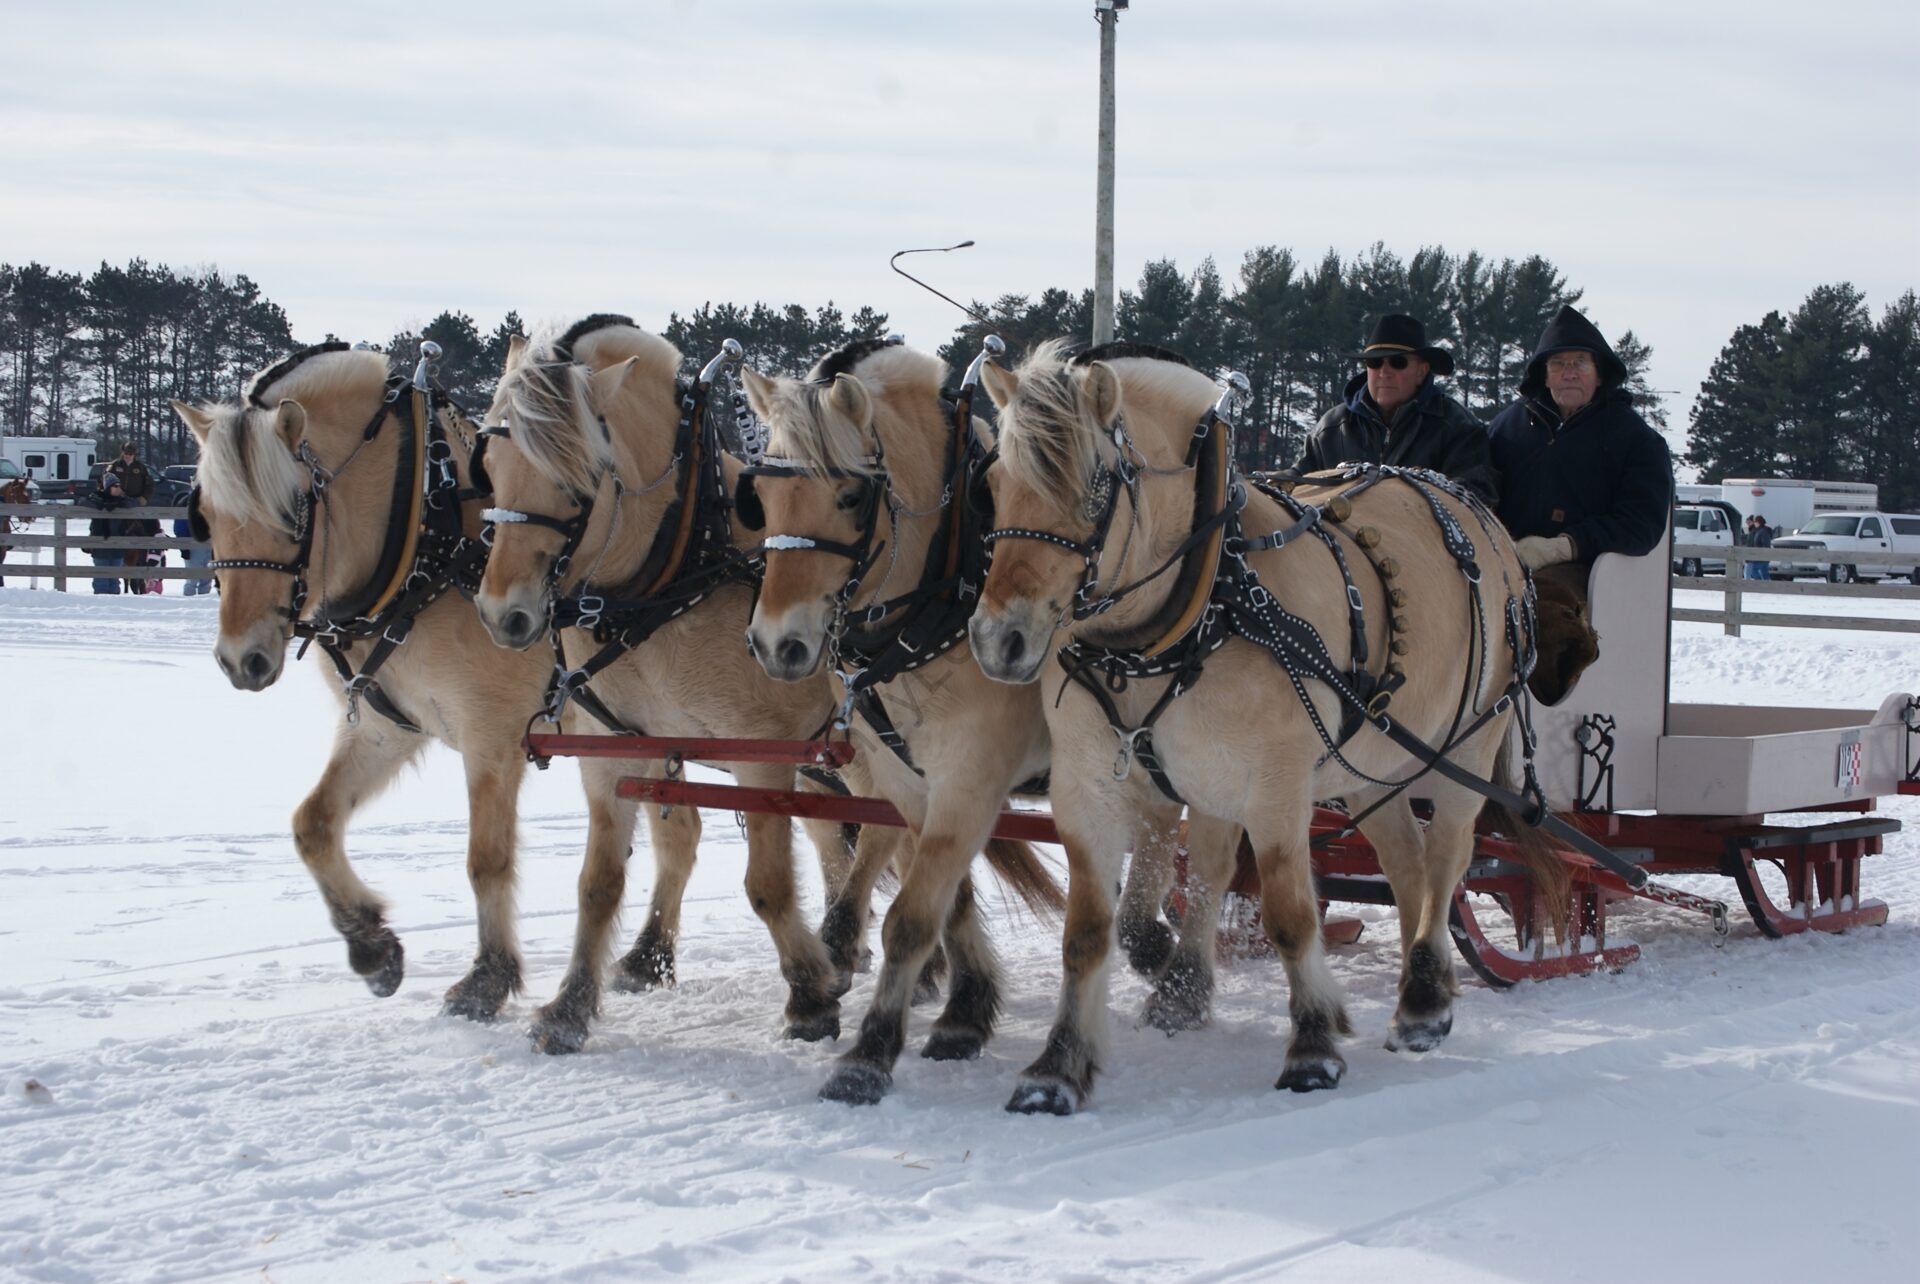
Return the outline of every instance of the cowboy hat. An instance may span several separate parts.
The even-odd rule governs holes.
[[[1423,324],[1416,318],[1401,314],[1389,314],[1378,318],[1367,345],[1359,355],[1360,360],[1378,356],[1387,356],[1398,353],[1416,356],[1430,364],[1434,373],[1440,375],[1450,375],[1455,367],[1451,352],[1427,343]]]

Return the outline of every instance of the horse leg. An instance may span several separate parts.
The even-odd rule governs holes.
[[[529,1035],[536,1049],[553,1055],[577,1052],[586,1040],[592,1020],[598,1014],[602,971],[611,952],[613,932],[625,889],[625,870],[634,830],[637,802],[616,795],[617,778],[631,769],[602,760],[587,759],[580,762],[589,815],[587,851],[578,882],[578,914],[574,946],[568,970],[555,997],[538,1010]]]
[[[1453,893],[1471,860],[1474,825],[1483,803],[1478,795],[1444,781],[1432,785],[1434,815],[1422,833],[1408,814],[1407,827],[1413,831],[1407,846],[1420,854],[1420,866],[1405,873],[1406,892],[1395,882],[1395,899],[1401,906],[1402,969],[1398,1003],[1385,1047],[1422,1053],[1438,1046],[1452,1030],[1452,1003],[1459,990],[1453,965],[1449,918]]]
[[[475,894],[479,948],[470,972],[447,991],[441,1013],[486,1022],[493,1021],[510,994],[521,991],[523,969],[515,928],[515,866],[518,795],[526,763],[517,746],[489,760],[474,752],[465,756],[469,796],[468,875]]]
[[[745,888],[751,906],[768,928],[790,989],[785,1011],[787,1037],[809,1041],[838,1037],[840,1024],[836,970],[822,942],[801,917],[794,871],[791,826],[787,817],[748,812],[746,819],[748,854]],[[789,791],[793,785],[793,768],[776,764],[733,764],[733,770],[741,786]]]
[[[853,1104],[876,1104],[891,1087],[892,1069],[904,1045],[906,1022],[916,983],[955,908],[956,897],[973,859],[989,837],[1006,784],[989,780],[986,789],[971,788],[959,796],[943,792],[930,796],[912,859],[882,927],[884,957],[856,1044],[840,1057],[838,1066],[820,1090],[821,1099]],[[950,1039],[937,1036],[929,1042],[930,1056],[946,1050],[960,1055],[967,1039],[977,1036],[983,1043],[997,1005],[997,981],[990,964],[990,952],[968,954],[974,967],[964,1000],[957,993]],[[992,792],[993,783],[1001,784],[1001,792]]]
[[[1271,813],[1264,824],[1249,823],[1262,885],[1261,915],[1265,928],[1284,964],[1288,978],[1292,1031],[1283,1071],[1275,1087],[1300,1092],[1336,1087],[1347,1068],[1335,1039],[1352,1033],[1340,986],[1327,966],[1322,938],[1319,907],[1312,876],[1308,829],[1304,818],[1311,814],[1310,802],[1302,796],[1290,809]]]
[[[344,841],[345,824],[358,808],[390,783],[401,767],[420,753],[428,741],[376,715],[338,725],[334,746],[319,781],[292,814],[294,846],[318,886],[334,926],[347,941],[350,964],[376,996],[387,997],[397,990],[404,972],[404,947],[385,922],[384,903],[357,875],[347,860]]]
[[[1057,761],[1054,782],[1055,815],[1068,860],[1069,882],[1062,944],[1063,980],[1056,1017],[1041,1055],[1022,1071],[1005,1109],[1015,1113],[1068,1115],[1086,1104],[1106,1041],[1109,957],[1114,940],[1113,900],[1124,853],[1133,827],[1117,810],[1119,799],[1097,801],[1079,795],[1071,773],[1063,780]]]
[[[946,959],[952,972],[948,1000],[921,1052],[922,1057],[934,1060],[967,1060],[978,1056],[992,1033],[1000,1002],[999,964],[978,909],[971,876],[960,879],[943,932]]]
[[[1142,976],[1153,977],[1162,971],[1174,952],[1175,932],[1162,918],[1162,909],[1177,873],[1177,809],[1168,808],[1166,817],[1157,813],[1153,821],[1136,836],[1119,909],[1118,940],[1132,968]]]
[[[867,966],[866,932],[874,886],[890,862],[910,858],[910,842],[905,831],[888,826],[862,825],[851,867],[845,880],[831,893],[819,933],[835,969],[838,992],[843,995],[851,986],[853,974]]]
[[[1213,965],[1221,898],[1233,875],[1241,831],[1240,825],[1193,811],[1189,820],[1186,907],[1178,938],[1145,1006],[1145,1022],[1170,1035],[1207,1024],[1214,985]],[[1164,828],[1156,824],[1139,841],[1160,843]]]
[[[698,809],[686,806],[670,808],[648,805],[643,808],[655,861],[655,876],[647,917],[630,951],[620,959],[612,975],[611,987],[621,992],[637,992],[674,985],[676,978],[677,940],[685,888],[693,870],[702,829]]]

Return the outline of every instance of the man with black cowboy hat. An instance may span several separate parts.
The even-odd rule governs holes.
[[[1546,327],[1522,379],[1519,399],[1497,415],[1490,428],[1492,460],[1503,479],[1498,514],[1517,540],[1520,559],[1534,570],[1564,562],[1587,564],[1606,551],[1640,557],[1655,548],[1669,528],[1673,494],[1672,464],[1665,440],[1637,414],[1624,387],[1628,370],[1596,326],[1570,306],[1564,306]]]
[[[1325,413],[1309,435],[1302,456],[1288,475],[1297,476],[1361,462],[1430,469],[1468,486],[1490,505],[1497,503],[1498,489],[1484,426],[1436,386],[1433,376],[1450,374],[1455,366],[1449,351],[1427,344],[1423,323],[1409,315],[1381,316],[1359,358],[1365,369],[1348,381],[1342,402]]]

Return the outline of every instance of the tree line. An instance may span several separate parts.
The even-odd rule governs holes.
[[[1230,282],[1209,258],[1187,273],[1170,259],[1152,261],[1117,301],[1117,337],[1175,350],[1208,372],[1243,371],[1253,389],[1236,441],[1242,466],[1268,469],[1293,463],[1313,422],[1342,396],[1371,326],[1384,313],[1411,313],[1457,358],[1448,390],[1484,420],[1513,398],[1531,350],[1550,316],[1583,294],[1544,256],[1499,259],[1427,246],[1405,259],[1378,243],[1351,259],[1330,251],[1311,263],[1276,245],[1250,249]],[[11,434],[92,436],[106,446],[131,437],[154,463],[192,459],[192,446],[167,406],[168,399],[231,399],[251,375],[297,345],[286,314],[249,279],[210,268],[184,272],[138,260],[84,277],[35,264],[0,267],[0,429]],[[1693,404],[1691,442],[1683,459],[1707,476],[1783,475],[1880,481],[1889,505],[1920,504],[1920,308],[1910,290],[1874,323],[1859,292],[1844,284],[1819,288],[1789,317],[1774,313],[1734,334]],[[658,327],[685,355],[688,376],[734,337],[760,369],[797,376],[821,354],[850,341],[887,334],[888,316],[871,308],[708,302]],[[937,350],[957,373],[972,359],[986,333],[999,333],[1016,359],[1040,340],[1091,333],[1092,291],[1053,288],[971,303],[971,314]],[[514,311],[487,329],[466,312],[444,311],[416,330],[396,332],[384,345],[398,369],[410,372],[422,338],[442,345],[442,381],[461,403],[478,409],[489,403],[509,342],[526,328]],[[1629,328],[1614,339],[1644,415],[1664,428],[1665,416],[1645,377],[1651,351]]]
[[[1694,403],[1686,459],[1705,478],[1781,476],[1878,482],[1882,508],[1902,512],[1920,508],[1920,300],[1911,288],[1886,307],[1875,322],[1863,295],[1848,282],[1816,287],[1791,315],[1772,310],[1758,321],[1738,328],[1713,364]]]

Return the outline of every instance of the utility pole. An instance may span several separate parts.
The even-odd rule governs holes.
[[[1097,345],[1112,341],[1115,329],[1115,302],[1113,254],[1114,220],[1115,52],[1115,40],[1119,11],[1128,8],[1128,0],[1095,0],[1095,14],[1100,27],[1100,72],[1095,250],[1095,278],[1093,296],[1092,344]]]

